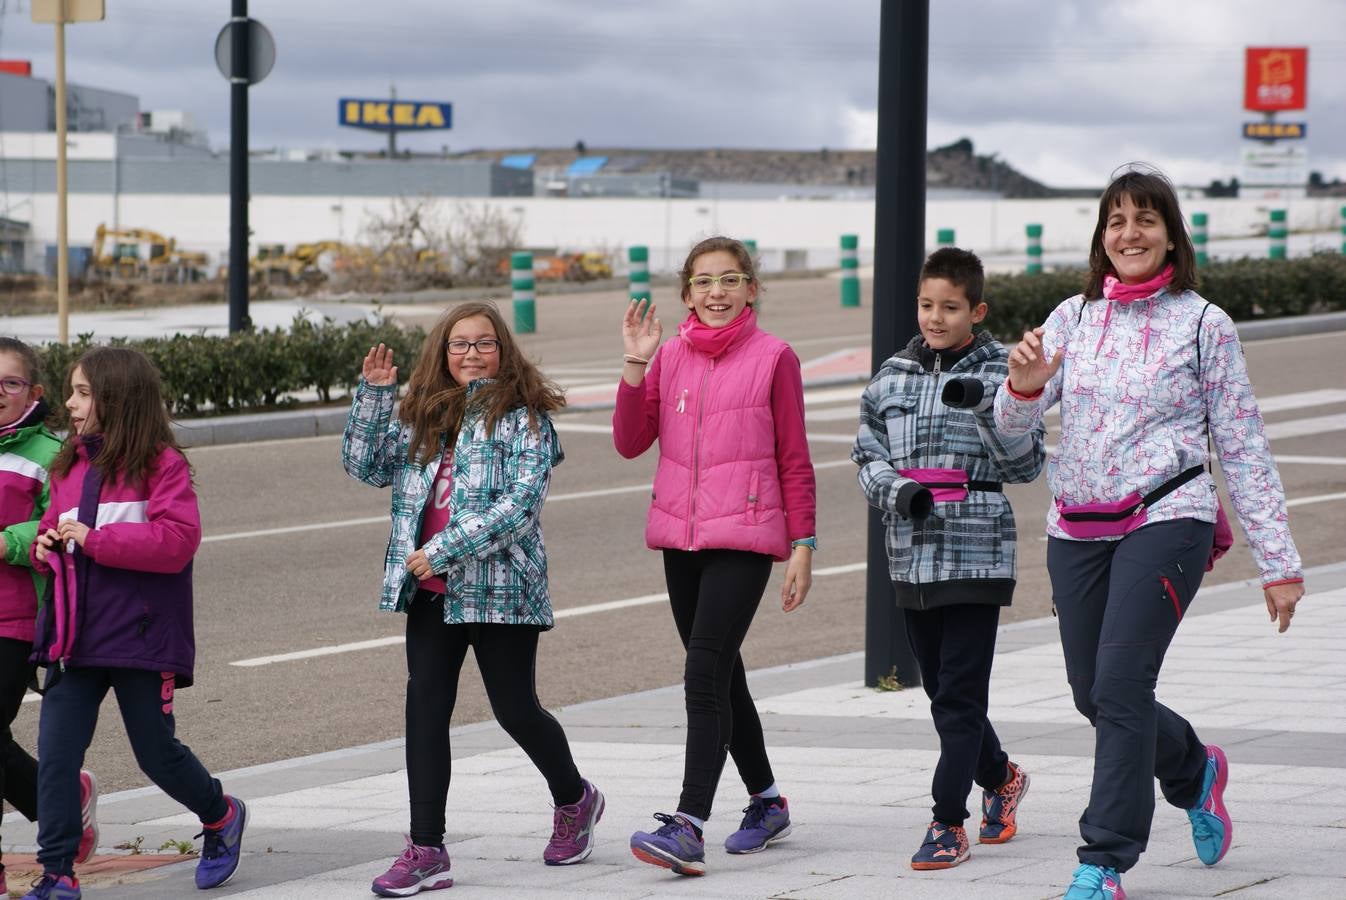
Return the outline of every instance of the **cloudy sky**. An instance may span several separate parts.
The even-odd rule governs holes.
[[[453,102],[453,130],[399,138],[399,146],[421,149],[574,145],[648,147],[871,148],[875,145],[879,0],[685,0],[655,4],[611,0],[384,0],[380,3],[321,0],[251,0],[248,13],[270,28],[279,50],[275,70],[251,92],[252,146],[379,148],[386,137],[337,125],[337,98],[386,96],[391,84],[402,98]],[[1241,109],[1245,45],[1309,46],[1309,109],[1280,118],[1309,122],[1309,169],[1346,179],[1346,3],[1341,0],[979,0],[931,0],[929,142],[932,147],[964,137],[1037,179],[1059,186],[1100,184],[1119,163],[1140,158],[1160,165],[1181,182],[1198,184],[1238,174],[1242,123],[1257,118]],[[214,145],[228,146],[229,92],[212,59],[214,40],[231,7],[227,0],[107,0],[107,20],[67,29],[69,80],[136,94],[143,109],[185,109],[204,124]],[[32,59],[37,77],[52,78],[52,27],[30,24],[30,0],[0,0],[0,58]]]

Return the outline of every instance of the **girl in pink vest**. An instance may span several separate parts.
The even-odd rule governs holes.
[[[657,830],[633,834],[630,845],[636,858],[686,876],[704,874],[704,829],[727,753],[732,755],[750,796],[740,828],[725,840],[728,853],[756,853],[790,832],[789,810],[772,774],[758,715],[748,690],[739,651],[768,582],[773,561],[788,562],[780,601],[786,613],[802,605],[811,583],[816,487],[806,439],[800,361],[786,343],[757,328],[753,305],[759,289],[752,257],[740,241],[712,236],[693,247],[679,274],[682,301],[690,312],[674,339],[660,346],[662,328],[647,300],[630,304],[623,321],[624,365],[614,413],[613,441],[619,454],[633,459],[659,440],[659,458],[646,532],[647,546],[662,551],[673,618],[686,651],[685,686],[688,728],[683,789],[674,815],[656,812]]]

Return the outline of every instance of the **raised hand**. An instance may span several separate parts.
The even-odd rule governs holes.
[[[1044,332],[1043,327],[1038,327],[1024,333],[1023,338],[1009,354],[1008,362],[1010,387],[1019,394],[1034,394],[1041,390],[1059,370],[1064,360],[1064,353],[1059,351],[1049,360],[1045,358],[1045,353],[1040,339]]]
[[[624,315],[622,333],[625,353],[646,360],[651,359],[659,346],[662,335],[662,325],[655,316],[655,306],[650,300],[631,300]]]
[[[376,347],[372,347],[364,358],[362,368],[362,377],[369,385],[384,386],[397,383],[397,367],[392,364],[393,356],[393,350],[381,343]]]

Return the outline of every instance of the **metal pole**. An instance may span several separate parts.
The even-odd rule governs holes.
[[[61,344],[69,344],[68,249],[67,181],[66,137],[67,129],[64,22],[64,9],[55,24],[55,47],[56,93],[55,97],[57,160],[57,251],[58,339]]]
[[[232,334],[251,327],[248,307],[249,269],[248,247],[249,243],[248,204],[249,194],[248,149],[248,107],[249,35],[246,0],[232,0],[232,53],[230,85],[231,105],[230,182],[230,235],[228,291],[229,295],[229,330]]]
[[[924,254],[927,83],[929,0],[906,0],[900,3],[881,3],[873,302],[872,372],[918,332],[914,299]],[[867,567],[865,683],[871,686],[892,673],[902,685],[919,685],[921,676],[907,641],[904,619],[896,607],[888,566],[881,512],[869,508]]]

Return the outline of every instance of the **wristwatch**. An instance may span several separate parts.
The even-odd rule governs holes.
[[[791,544],[792,549],[797,547],[804,546],[816,551],[817,549],[817,541],[816,536],[808,536],[808,537],[797,539],[792,541]]]

